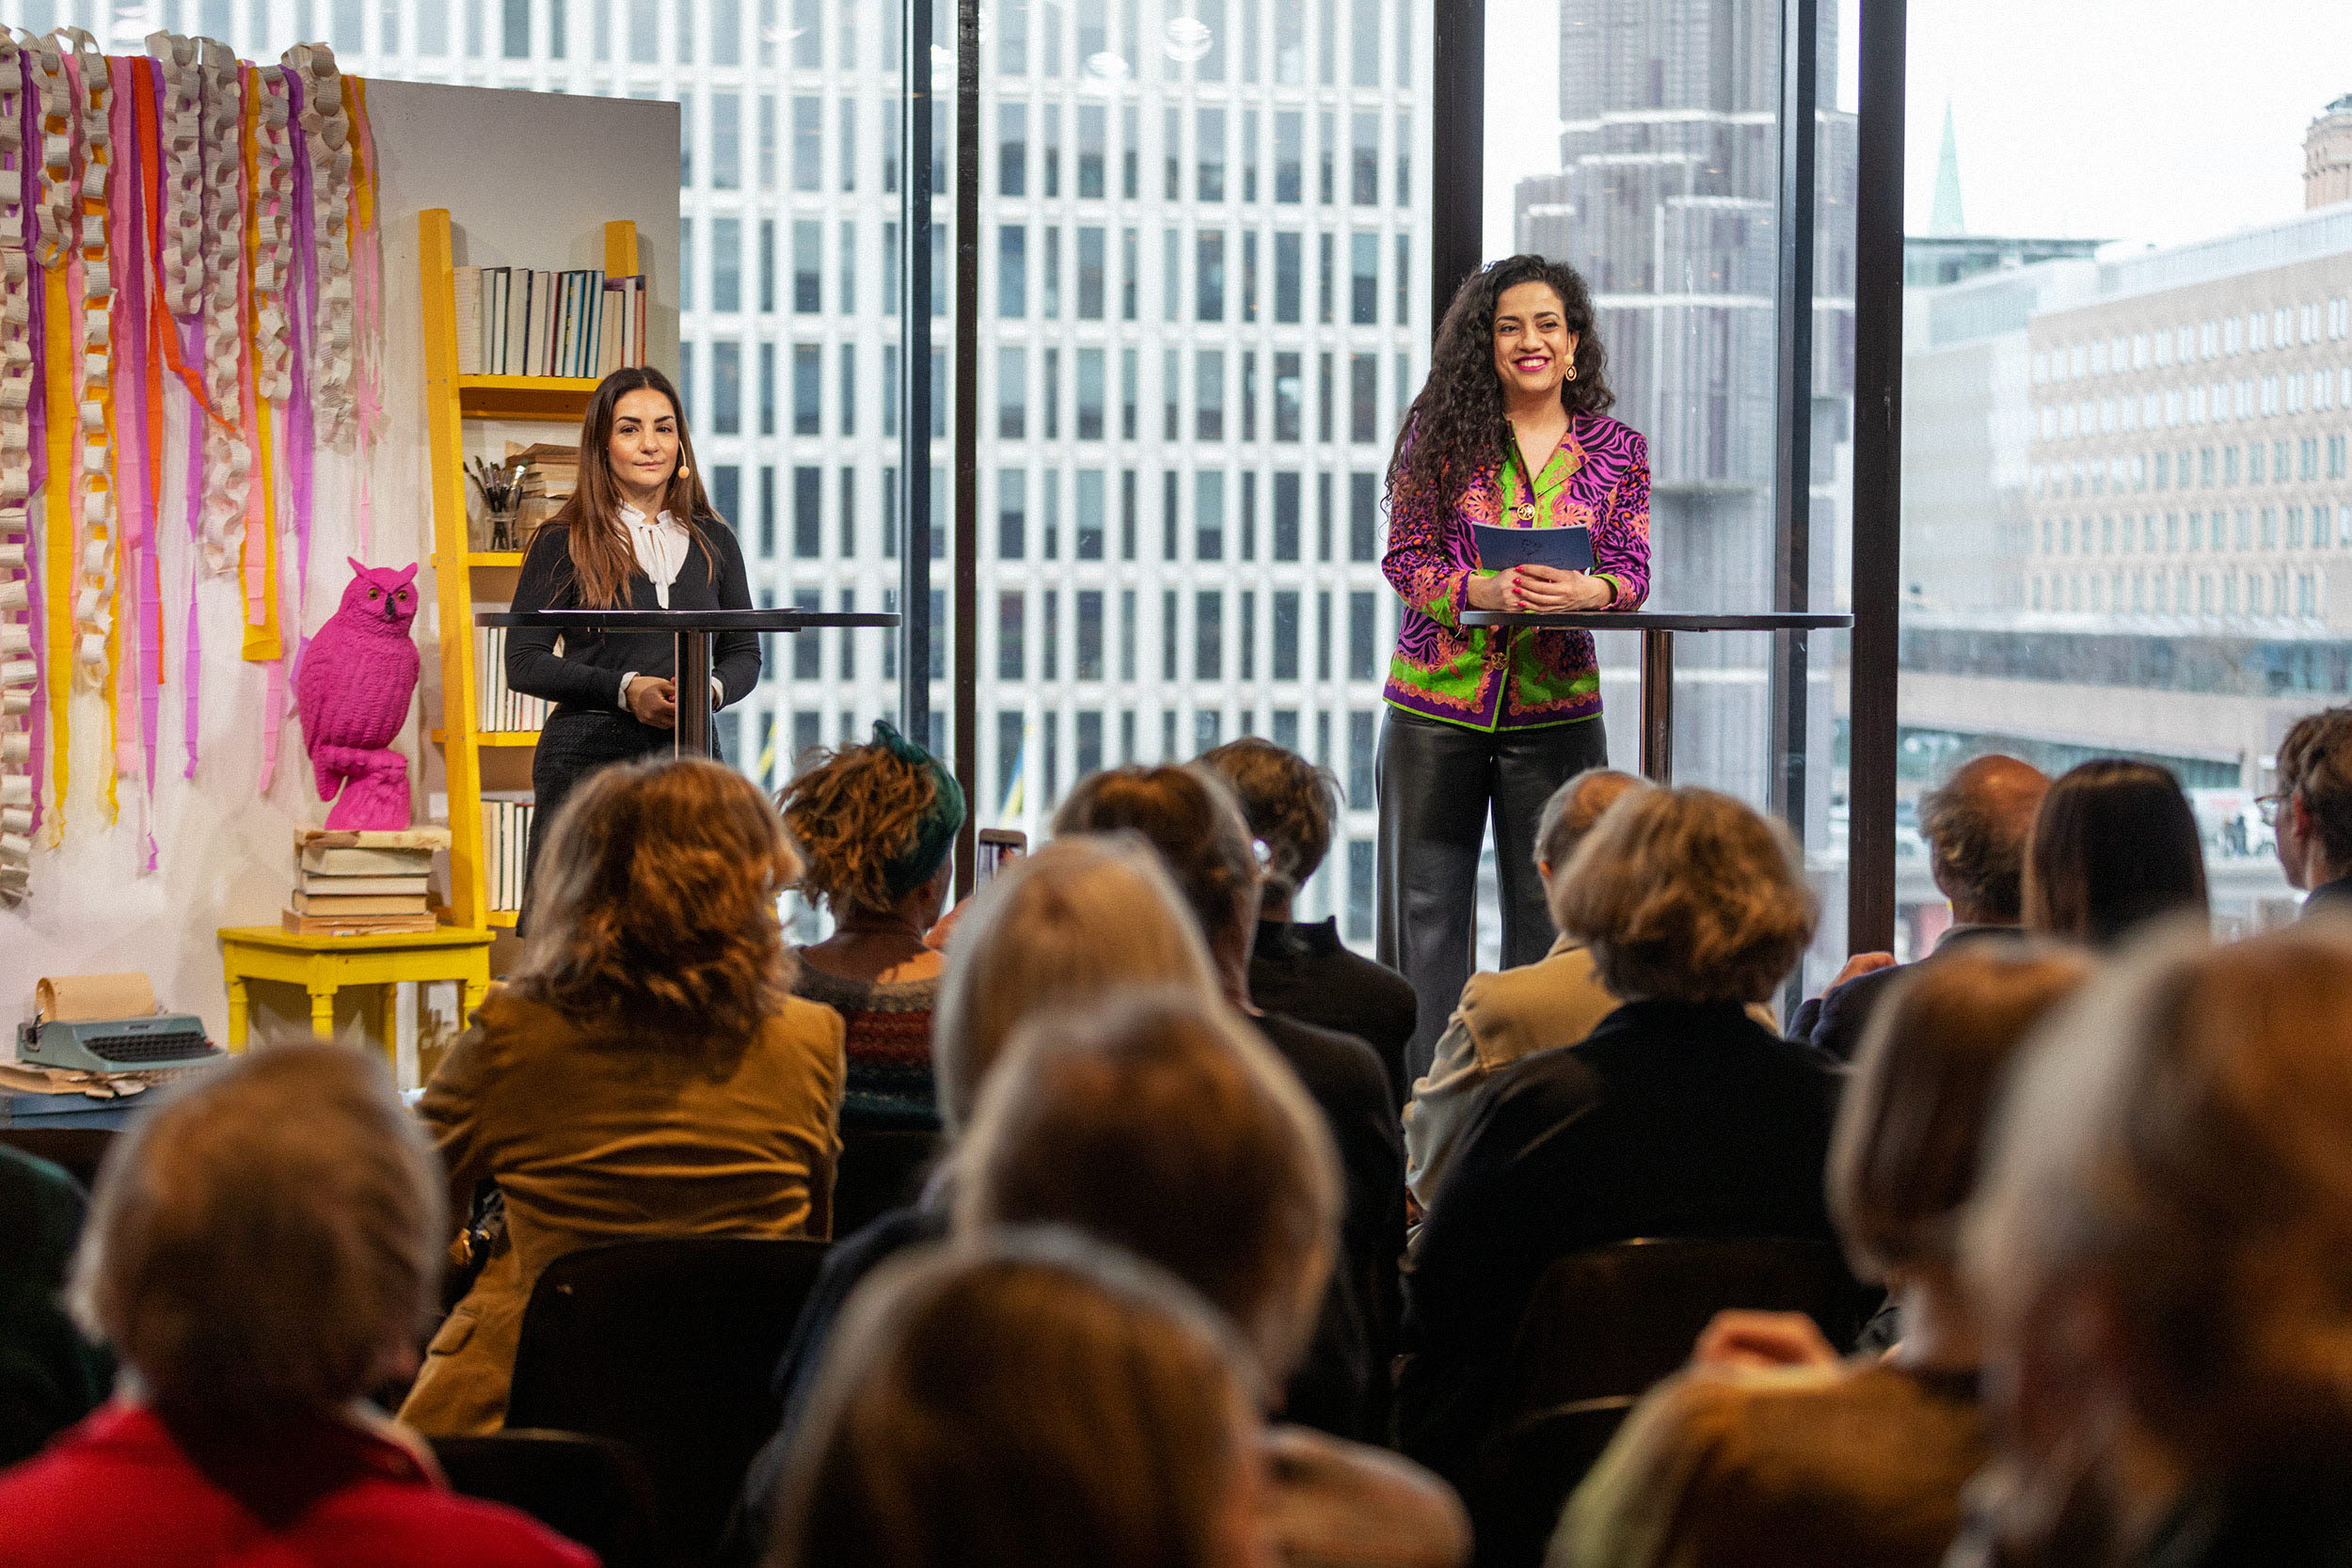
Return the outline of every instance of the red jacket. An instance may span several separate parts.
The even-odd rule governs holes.
[[[393,1441],[339,1422],[306,1425],[297,1441],[225,1445],[221,1458],[202,1468],[151,1409],[118,1402],[105,1405],[34,1458],[0,1476],[0,1568],[214,1568],[217,1565],[292,1568],[596,1568],[596,1557],[510,1508],[453,1495],[416,1456]]]

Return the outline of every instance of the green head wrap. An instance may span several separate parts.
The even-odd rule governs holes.
[[[948,855],[967,813],[964,793],[949,768],[925,749],[906,739],[889,721],[877,720],[873,728],[873,742],[888,749],[902,763],[931,777],[935,787],[934,800],[919,822],[914,843],[904,852],[889,861],[884,871],[886,890],[895,901],[934,877]]]

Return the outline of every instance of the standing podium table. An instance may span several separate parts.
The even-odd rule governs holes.
[[[1811,630],[1851,628],[1852,616],[1841,613],[1770,612],[1733,614],[1633,611],[1547,612],[1465,610],[1458,619],[1465,627],[1606,630],[1630,630],[1642,633],[1640,748],[1642,775],[1661,784],[1671,783],[1673,768],[1674,637],[1676,633],[1746,630],[1801,633]]]
[[[680,754],[703,755],[709,752],[711,712],[712,635],[728,631],[769,631],[793,633],[839,627],[896,627],[902,622],[898,612],[782,610],[699,610],[567,609],[532,611],[479,612],[474,621],[481,626],[671,634],[674,640],[677,701],[674,750]]]

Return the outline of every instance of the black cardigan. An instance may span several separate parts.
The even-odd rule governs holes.
[[[671,635],[655,632],[580,633],[517,627],[509,630],[505,661],[507,685],[517,692],[557,703],[557,712],[620,712],[619,677],[628,672],[666,678],[675,677],[675,648]],[[699,521],[719,553],[715,573],[700,542],[693,542],[670,593],[670,608],[679,610],[753,609],[739,544],[728,525],[708,515]],[[534,534],[520,572],[512,610],[518,611],[580,607],[570,561],[568,529],[545,525]],[[745,631],[718,634],[712,669],[723,690],[717,706],[737,703],[756,686],[762,666],[758,633]],[[661,609],[650,578],[639,569],[629,578],[630,608],[650,610]],[[558,638],[564,640],[565,652],[556,654]]]

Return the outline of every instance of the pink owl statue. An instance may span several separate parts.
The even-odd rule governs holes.
[[[329,829],[405,831],[413,823],[405,757],[389,747],[405,724],[420,673],[420,656],[409,630],[418,608],[414,562],[402,570],[366,566],[353,559],[354,578],[343,591],[340,607],[307,646],[295,680],[298,712],[320,798],[335,801],[324,824]]]

